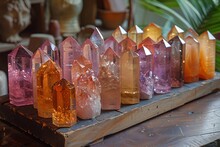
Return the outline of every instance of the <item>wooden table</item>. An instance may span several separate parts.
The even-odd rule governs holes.
[[[113,146],[124,146],[128,147],[139,146],[200,146],[205,145],[218,139],[220,139],[220,92],[216,92],[203,97],[171,111],[146,121],[130,128],[110,136],[105,137],[102,141],[95,144],[91,145],[92,147]],[[47,146],[47,145],[26,133],[23,132],[3,121],[0,121],[0,146],[12,146],[16,144],[16,146]],[[217,142],[214,143],[217,144]]]

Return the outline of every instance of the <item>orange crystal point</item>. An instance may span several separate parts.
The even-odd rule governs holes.
[[[184,73],[184,81],[185,83],[189,83],[194,82],[199,80],[199,42],[197,40],[190,36],[189,35],[186,39],[185,37],[185,56]]]
[[[53,96],[53,107],[54,111],[52,114],[52,120],[53,124],[59,127],[70,127],[75,124],[77,120],[76,113],[76,102],[75,93],[75,89],[74,85],[70,83],[66,80],[65,79],[61,79],[61,80],[55,83],[52,88]]]
[[[141,29],[136,25],[131,28],[130,29],[128,32],[128,37],[134,41],[137,45],[142,41],[143,30]]]
[[[138,49],[141,48],[143,47],[141,46],[144,46],[149,49],[152,54],[154,54],[154,44],[156,44],[156,42],[155,42],[149,37],[146,38],[139,44]]]
[[[139,58],[138,54],[131,50],[130,50],[123,53],[120,59],[120,70],[121,88],[121,103],[124,104],[134,104],[139,103],[140,99],[140,85],[139,81],[140,69]]]
[[[127,37],[127,32],[120,26],[118,26],[114,31],[112,34],[112,35],[115,39],[115,41],[116,39],[118,43],[119,43]]]
[[[190,36],[196,39],[197,41],[199,36],[198,34],[194,29],[190,28],[184,33],[184,38],[188,38],[186,37]]]
[[[126,51],[130,50],[135,51],[137,48],[136,43],[128,37],[119,43],[119,47],[121,52],[121,54]]]
[[[162,35],[162,31],[161,27],[153,23],[151,23],[143,29],[143,33],[144,31],[143,35],[143,39],[147,38],[148,37],[149,37],[156,42],[157,42],[158,38]]]
[[[210,79],[214,77],[215,73],[215,57],[216,41],[215,37],[208,31],[205,31],[207,32],[203,32],[199,37],[198,40],[200,44],[200,68],[199,77],[202,79]]]
[[[168,41],[169,40],[175,37],[176,36],[178,36],[183,39],[184,37],[184,31],[179,27],[175,25],[174,25],[169,32],[167,36]]]
[[[51,118],[52,116],[53,107],[52,102],[52,88],[53,84],[60,80],[62,76],[61,71],[61,70],[56,64],[56,63],[51,60],[48,60],[48,61],[41,65],[41,66],[37,72],[37,84],[38,108],[38,114],[40,117],[47,118]]]

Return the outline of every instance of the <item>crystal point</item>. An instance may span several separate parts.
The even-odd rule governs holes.
[[[168,33],[168,37],[167,35],[168,40],[170,40],[176,36],[178,36],[182,38],[183,40],[184,36],[184,31],[179,27],[175,25],[174,25]]]
[[[198,39],[200,47],[200,51],[199,49],[200,55],[200,69],[199,76],[201,79],[205,79],[205,80],[213,78],[215,74],[215,60],[216,40],[214,36],[208,31],[206,31],[201,34]]]
[[[167,93],[170,92],[171,88],[170,68],[170,62],[171,50],[171,46],[164,40],[162,40],[156,44],[155,45],[154,62],[154,71],[153,69],[154,77],[154,83],[155,81],[154,87],[154,91],[159,94]]]
[[[137,49],[136,43],[134,41],[127,37],[127,38],[122,41],[119,43],[119,48],[121,49],[119,49],[121,53],[120,52],[120,56],[123,52],[131,50],[134,51]]]
[[[134,41],[137,45],[142,41],[143,30],[142,30],[136,25],[131,28],[130,29],[128,32],[128,37]]]
[[[109,48],[113,49],[118,55],[122,53],[121,52],[119,49],[120,49],[119,44],[117,41],[118,40],[114,40],[116,39],[112,36],[111,36],[107,38],[104,43],[104,49],[105,51]]]
[[[152,62],[153,57],[150,51],[144,46],[143,46],[136,51],[136,52],[139,56],[140,70],[140,88],[141,94],[140,92],[141,98],[142,99],[148,99],[152,98],[154,92],[153,88],[154,82],[152,70],[153,65]]]
[[[176,36],[170,40],[169,43],[171,46],[171,86],[174,87],[181,87],[183,85],[184,81],[184,73],[185,55],[185,41],[180,38],[179,36]]]
[[[112,35],[115,39],[115,41],[116,39],[118,43],[119,43],[127,37],[127,32],[120,26],[118,26],[114,31],[112,34]]]
[[[20,46],[17,47],[8,54],[8,68],[9,88],[9,97],[10,103],[16,106],[21,106],[33,104],[33,93],[32,80],[31,71],[32,67],[31,60],[32,52],[20,45]]]
[[[100,72],[98,77],[101,85],[101,106],[103,110],[116,110],[120,109],[121,100],[120,89],[119,70],[119,58],[117,54],[110,48],[109,47],[101,58],[100,65]]]
[[[70,82],[71,82],[71,69],[73,60],[77,59],[81,54],[82,56],[82,51],[80,46],[77,41],[73,38],[71,37],[69,37],[65,39],[60,45],[60,49],[61,63],[63,78],[64,78]]]
[[[160,27],[157,25],[153,23],[151,23],[143,29],[143,33],[144,31],[143,35],[143,39],[148,38],[146,37],[150,37],[153,41],[157,42],[158,38],[162,35],[162,31],[161,27]]]
[[[123,53],[120,59],[120,70],[121,88],[121,103],[124,104],[134,104],[139,103],[140,99],[140,85],[139,80],[140,70],[139,59],[138,54],[131,50],[128,50]]]
[[[94,31],[91,36],[90,39],[92,43],[97,45],[99,50],[99,53],[102,54],[103,54],[105,50],[104,49],[103,44],[104,46],[104,39],[98,28],[96,27],[94,30]]]
[[[52,120],[53,124],[59,127],[70,127],[75,124],[77,120],[76,113],[76,102],[75,93],[75,89],[74,85],[70,83],[66,80],[65,79],[61,79],[61,80],[56,82],[53,86],[52,88],[53,98],[53,107]]]
[[[37,87],[38,105],[38,114],[40,117],[47,118],[51,118],[52,116],[53,107],[52,96],[52,88],[53,84],[60,80],[62,76],[60,67],[56,65],[56,63],[51,60],[48,60],[48,61],[41,65],[41,66],[37,72]]]
[[[197,40],[190,36],[186,37],[188,38],[185,38],[186,47],[185,52],[185,56],[184,73],[184,82],[188,83],[195,82],[199,80],[199,42]]]

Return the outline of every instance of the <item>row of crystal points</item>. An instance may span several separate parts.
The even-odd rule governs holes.
[[[101,109],[106,110],[116,110],[120,109],[121,104],[134,104],[139,103],[140,99],[147,99],[152,98],[154,92],[161,94],[169,92],[172,87],[181,87],[184,82],[194,82],[199,80],[199,78],[206,79],[214,78],[215,68],[215,39],[208,31],[203,33],[199,36],[196,32],[191,29],[185,32],[175,25],[168,34],[168,42],[162,37],[161,28],[156,25],[151,23],[142,30],[137,26],[133,27],[127,32],[120,26],[114,31],[110,37],[104,40],[100,31],[96,28],[90,38],[81,45],[72,37],[68,37],[59,45],[59,49],[49,41],[45,41],[39,49],[37,49],[33,55],[30,51],[22,46],[15,48],[8,56],[9,93],[10,103],[19,106],[33,104],[38,111],[40,117],[48,118],[52,117],[53,124],[60,127],[68,127],[76,123],[76,116],[82,119],[89,119],[101,114]]]

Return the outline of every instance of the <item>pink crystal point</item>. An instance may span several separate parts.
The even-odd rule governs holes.
[[[118,43],[125,39],[126,37],[127,39],[127,32],[120,26],[118,26],[114,31],[112,34],[112,35],[115,39],[115,41],[116,39]]]
[[[87,59],[83,56],[80,56],[80,57],[73,61],[72,66],[73,64],[71,71],[72,83],[75,83],[76,85],[76,81],[78,77],[82,74],[85,74],[88,69],[92,69],[92,63]]]
[[[137,45],[142,41],[143,30],[141,29],[136,25],[131,28],[130,29],[128,32],[128,37],[132,39]]]
[[[124,51],[120,59],[120,71],[121,89],[121,103],[124,104],[134,104],[139,103],[140,99],[140,82],[139,84],[140,69],[139,58],[137,54],[133,50]]]
[[[82,119],[90,119],[100,115],[101,111],[101,107],[100,96],[101,89],[100,84],[98,80],[94,75],[93,71],[89,69],[89,70],[86,71],[86,74],[81,74],[77,80],[76,87],[77,85],[76,92],[76,106],[77,116]]]
[[[40,50],[42,49],[37,49],[33,55],[32,58],[32,74],[33,88],[33,92],[34,104],[34,108],[37,108],[37,78],[36,74],[38,69],[39,69],[42,64],[51,59],[50,58],[44,51]]]
[[[129,38],[127,36],[127,38],[120,42],[119,45],[120,55],[119,53],[120,57],[123,52],[131,50],[134,51],[137,49],[136,43]]]
[[[170,64],[171,48],[171,47],[169,43],[167,43],[164,39],[162,40],[156,44],[155,45],[154,62],[154,71],[153,69],[154,77],[154,91],[159,94],[167,93],[170,92],[171,88],[170,68]]]
[[[59,51],[57,47],[52,43],[48,40],[46,40],[42,45],[40,48],[46,53],[48,54],[48,55],[52,60],[53,61],[58,65],[60,66],[60,62]]]
[[[104,43],[104,47],[105,51],[109,48],[113,49],[118,55],[120,54],[120,50],[118,49],[120,49],[119,44],[117,41],[118,40],[114,40],[116,39],[112,36],[111,36],[107,38]]]
[[[99,54],[103,54],[105,51],[103,47],[104,45],[104,39],[98,28],[96,27],[94,30],[94,31],[91,36],[90,39],[92,43],[97,45],[99,50]]]
[[[143,45],[140,49],[136,50],[136,52],[139,56],[140,64],[140,81],[141,99],[148,99],[152,98],[154,91],[153,87],[154,85],[154,80],[152,70],[153,70],[153,66],[152,62],[153,57],[150,51],[144,46]]]
[[[205,79],[205,80],[213,78],[215,75],[215,64],[216,44],[216,40],[214,36],[208,31],[205,31],[200,35],[198,39],[200,44],[199,47],[200,45],[200,69],[199,76],[201,79]]]
[[[82,48],[83,56],[90,60],[92,63],[93,68],[92,66],[92,68],[96,76],[98,75],[99,71],[99,62],[100,58],[98,49],[97,45],[93,44],[90,39],[88,39],[82,44]]]
[[[52,88],[53,84],[60,80],[62,76],[61,70],[59,66],[55,65],[57,64],[51,60],[48,60],[48,61],[41,65],[37,72],[37,87],[38,105],[38,114],[40,117],[47,118],[51,118],[52,116],[53,107],[52,96]]]
[[[21,46],[16,47],[12,52],[8,54],[8,68],[9,88],[9,97],[10,103],[17,106],[21,106],[33,104],[33,95],[32,78],[31,73],[32,65],[31,60],[32,52],[20,45]]]
[[[73,60],[77,59],[81,54],[82,56],[82,51],[80,46],[77,41],[73,38],[71,37],[69,37],[65,39],[60,45],[60,50],[61,62],[61,66],[63,74],[63,78],[64,78],[70,82],[71,82],[71,69]]]
[[[184,73],[185,55],[185,41],[180,38],[179,36],[176,36],[170,40],[169,43],[171,46],[171,87],[179,87],[183,86],[184,80]]]
[[[110,48],[108,48],[101,58],[100,63],[100,71],[98,76],[101,86],[101,106],[103,110],[116,110],[120,109],[121,99],[120,89],[119,70],[119,58],[117,54]]]
[[[190,36],[186,37],[188,38],[185,38],[186,47],[185,52],[185,56],[184,73],[184,82],[187,83],[195,82],[199,80],[199,64],[200,66],[199,59],[199,42],[194,38]]]

